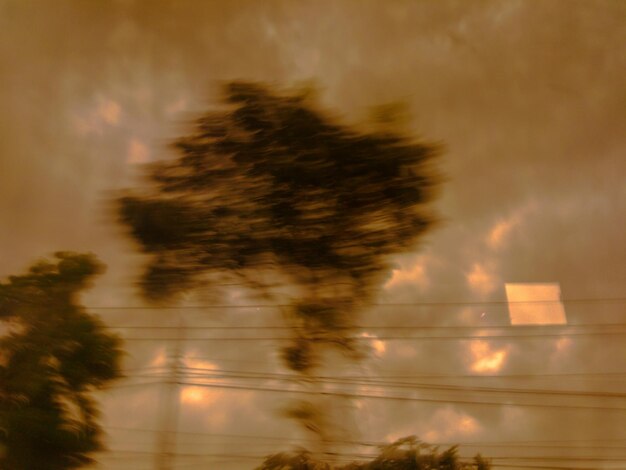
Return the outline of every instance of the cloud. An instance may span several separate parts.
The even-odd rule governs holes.
[[[85,135],[91,134],[102,135],[105,131],[107,127],[115,127],[120,124],[122,109],[121,105],[116,101],[109,98],[99,97],[94,107],[86,112],[74,116],[73,121],[74,130],[80,134]]]
[[[526,203],[521,205],[506,217],[500,217],[489,230],[486,239],[487,246],[493,250],[497,251],[505,248],[509,242],[514,230],[518,228],[531,212],[535,211],[538,206],[535,199],[531,198]]]
[[[388,289],[403,284],[414,284],[418,286],[426,286],[428,282],[428,279],[425,272],[424,266],[418,264],[407,270],[403,269],[394,269],[392,272],[392,276],[385,286]]]
[[[495,250],[502,248],[506,242],[511,232],[520,222],[520,218],[518,216],[515,216],[504,219],[502,219],[495,223],[489,232],[487,239],[487,243],[489,247]]]
[[[428,431],[423,434],[424,439],[428,442],[447,441],[464,438],[478,434],[482,429],[479,421],[470,415],[464,412],[449,407],[439,409],[434,413],[429,421]]]
[[[150,363],[150,366],[158,367],[165,366],[167,363],[167,357],[166,348],[164,347],[160,347],[154,357]]]
[[[360,335],[365,338],[372,338],[372,341],[370,343],[376,355],[380,357],[385,354],[386,350],[386,345],[385,341],[379,340],[376,335],[366,332],[364,332]]]
[[[472,290],[482,296],[486,296],[493,292],[497,286],[497,279],[491,270],[484,264],[477,262],[472,265],[472,269],[466,274],[466,279],[467,283]]]
[[[109,99],[102,99],[99,104],[96,110],[96,115],[104,122],[110,125],[118,125],[121,115],[121,106],[116,101]]]
[[[509,349],[508,347],[496,349],[491,347],[491,345],[485,341],[479,340],[477,341],[472,341],[469,347],[471,358],[470,368],[473,372],[480,373],[493,373],[498,372],[502,369],[509,354]]]
[[[208,387],[196,386],[182,386],[180,394],[180,400],[181,404],[203,407],[209,406],[222,397],[225,391],[213,389]]]
[[[196,350],[190,350],[185,353],[182,361],[185,367],[187,367],[204,371],[211,371],[218,370],[219,366],[215,363],[202,358],[197,352]]]
[[[402,265],[397,269],[393,269],[391,277],[384,285],[385,289],[391,289],[400,286],[408,286],[413,285],[422,289],[426,289],[430,286],[430,281],[426,271],[426,260],[425,256],[420,256],[413,262],[408,264],[408,266],[403,263],[399,263]]]
[[[149,155],[149,151],[147,146],[144,142],[137,138],[132,138],[128,144],[127,157],[127,162],[130,164],[142,164],[148,162],[150,158]]]
[[[386,435],[384,440],[388,442],[393,442],[398,439],[407,435],[415,434],[426,442],[447,442],[459,440],[480,434],[482,431],[482,427],[479,421],[471,415],[465,412],[457,410],[449,406],[436,409],[427,420],[423,420],[418,424],[416,429],[414,424]]]

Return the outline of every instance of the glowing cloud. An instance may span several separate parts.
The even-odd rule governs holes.
[[[209,406],[219,399],[223,392],[223,391],[212,389],[207,387],[191,386],[186,386],[182,388],[180,395],[180,403],[185,404],[199,406]]]
[[[561,338],[557,340],[555,344],[555,348],[557,353],[563,353],[567,351],[571,346],[572,342],[571,338]]]
[[[457,411],[449,407],[437,409],[425,427],[426,432],[422,434],[427,442],[447,441],[475,435],[482,430],[480,423],[473,417],[463,412]]]
[[[185,386],[181,389],[180,396],[180,402],[183,404],[198,406],[207,406],[212,404],[222,396],[223,391],[208,387],[194,386]],[[220,369],[216,364],[198,357],[194,350],[185,352],[182,361],[184,367],[192,369],[190,374],[214,371]]]
[[[73,118],[74,129],[81,134],[93,134],[102,135],[107,126],[117,126],[120,121],[122,113],[122,108],[116,101],[106,98],[100,98],[94,108]]]
[[[538,208],[538,203],[534,200],[531,199],[523,205],[519,207],[506,217],[500,218],[490,229],[486,237],[486,243],[492,250],[499,250],[505,246],[513,231],[521,225],[524,220],[530,214]]]
[[[489,232],[487,239],[488,246],[493,249],[499,249],[503,247],[512,230],[520,223],[521,219],[520,215],[516,215],[507,219],[501,220],[496,223]]]
[[[485,296],[492,292],[496,287],[497,281],[494,275],[482,264],[478,263],[474,263],[471,270],[466,275],[466,280],[471,289],[483,296]]]
[[[218,365],[212,362],[203,359],[196,356],[196,355],[193,351],[189,351],[191,352],[186,353],[183,359],[183,364],[187,367],[195,369],[201,369],[204,371],[214,371],[219,369]]]
[[[428,279],[426,275],[424,266],[420,264],[416,264],[415,266],[409,269],[393,269],[391,277],[384,287],[387,288],[391,288],[403,284],[415,284],[424,287],[428,285]]]
[[[508,348],[492,349],[488,342],[482,341],[473,341],[470,345],[470,351],[473,360],[470,366],[471,370],[478,373],[493,373],[501,370],[508,356]]]
[[[96,115],[104,122],[110,125],[118,125],[121,115],[121,109],[120,105],[116,102],[112,100],[108,99],[102,99],[99,104],[96,111]]]
[[[127,162],[131,164],[139,164],[146,163],[149,159],[149,152],[147,146],[140,140],[136,138],[132,138],[130,142],[128,148],[127,158]]]
[[[386,351],[386,344],[384,341],[377,339],[377,336],[366,332],[365,332],[360,335],[365,338],[372,338],[371,345],[375,352],[377,356],[382,356]]]
[[[560,299],[560,287],[558,283],[519,283],[517,284],[506,284],[505,286],[508,303],[510,319],[512,325],[532,325],[567,324],[564,307]]]
[[[384,286],[387,289],[393,288],[402,285],[411,285],[416,286],[422,289],[428,289],[430,282],[427,272],[427,264],[434,261],[432,257],[422,255],[409,261],[405,260],[400,260],[398,269],[393,269],[390,278]]]
[[[155,367],[159,367],[163,366],[167,364],[167,356],[165,348],[161,347],[156,354],[150,363],[150,365]]]

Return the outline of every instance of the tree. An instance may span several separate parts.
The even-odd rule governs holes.
[[[470,462],[461,462],[458,456],[458,448],[454,446],[441,452],[437,447],[423,443],[413,436],[408,436],[388,445],[379,447],[379,454],[370,460],[334,466],[314,458],[309,452],[301,449],[295,452],[274,454],[267,457],[257,470],[488,470],[492,467],[487,460],[478,455]]]
[[[162,301],[202,284],[208,287],[239,281],[268,298],[289,294],[287,320],[293,328],[293,343],[282,351],[287,367],[306,375],[318,364],[320,347],[335,346],[357,357],[360,352],[350,334],[356,316],[374,297],[388,269],[391,255],[410,250],[435,221],[427,205],[433,200],[438,179],[430,164],[439,149],[393,131],[388,118],[384,129],[369,132],[343,125],[316,109],[308,93],[280,93],[260,84],[236,82],[225,84],[221,108],[197,118],[193,133],[172,143],[178,158],[148,167],[148,186],[143,192],[126,195],[118,200],[121,219],[146,253],[152,255],[141,284],[147,299]]]
[[[90,454],[101,449],[101,428],[98,422],[98,411],[92,392],[120,376],[121,349],[118,337],[105,331],[102,321],[88,313],[77,302],[77,294],[89,285],[90,280],[104,268],[93,255],[60,252],[55,254],[55,261],[42,261],[33,265],[25,275],[9,277],[8,282],[0,283],[0,327],[4,333],[0,339],[0,468],[7,470],[42,469],[61,470],[79,468],[91,462]]]

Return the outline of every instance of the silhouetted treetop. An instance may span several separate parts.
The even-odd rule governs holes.
[[[152,185],[146,194],[121,198],[121,216],[145,251],[155,255],[143,281],[147,297],[160,298],[189,287],[205,275],[238,275],[253,280],[258,270],[273,269],[287,275],[298,286],[319,292],[321,278],[326,283],[348,283],[350,295],[367,296],[387,266],[388,256],[411,248],[434,220],[426,204],[432,200],[437,179],[429,163],[439,151],[435,146],[414,141],[400,134],[363,132],[337,122],[315,108],[305,94],[282,94],[260,84],[237,82],[225,85],[221,109],[197,118],[193,133],[176,141],[173,146],[179,158],[154,165],[148,170]]]
[[[268,456],[257,470],[490,470],[491,466],[490,462],[478,454],[470,462],[464,461],[459,457],[457,446],[453,446],[445,450],[440,450],[435,446],[421,442],[413,436],[407,436],[387,445],[379,447],[378,455],[368,458],[364,455],[359,460],[346,464],[333,464],[327,462],[304,449],[299,449],[293,452],[283,452]],[[331,454],[335,457],[347,460],[356,454]]]
[[[62,470],[82,467],[92,461],[91,454],[101,448],[101,428],[97,421],[98,415],[97,406],[90,393],[120,376],[121,342],[118,337],[107,332],[102,322],[85,311],[77,302],[76,297],[104,267],[93,255],[59,252],[53,261],[41,261],[35,264],[23,275],[9,277],[8,282],[0,282],[0,323],[3,328],[0,338],[0,468],[8,470],[44,468],[54,470]]]

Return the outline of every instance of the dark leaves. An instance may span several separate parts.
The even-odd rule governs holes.
[[[105,331],[103,324],[76,304],[76,295],[89,284],[92,278],[103,270],[103,266],[93,255],[60,252],[55,254],[56,261],[42,261],[36,264],[24,275],[10,277],[8,282],[0,284],[0,305],[1,317],[10,331],[0,339],[0,447],[0,468],[11,470],[42,468],[57,470],[77,468],[91,462],[90,454],[100,449],[100,428],[96,423],[97,409],[89,393],[120,376],[120,339]]]
[[[477,455],[472,463],[461,462],[457,450],[457,445],[441,452],[437,447],[423,443],[413,436],[408,436],[386,446],[381,447],[378,455],[369,461],[354,462],[344,465],[330,465],[306,450],[300,449],[295,452],[285,452],[268,456],[263,463],[257,470],[296,470],[313,469],[336,470],[488,470],[492,467],[488,461]]]
[[[187,276],[198,277],[222,270],[245,269],[249,278],[270,260],[276,260],[276,269],[307,290],[319,290],[314,279],[336,280],[350,278],[359,293],[373,292],[390,256],[411,247],[432,223],[433,217],[425,210],[438,180],[428,163],[439,151],[435,146],[414,142],[399,134],[367,134],[337,123],[309,105],[302,94],[282,95],[256,83],[236,82],[224,86],[224,111],[210,113],[198,119],[195,133],[177,140],[175,147],[181,158],[150,168],[152,178],[157,184],[149,196],[120,199],[122,221],[127,224],[146,252],[156,254],[149,271],[156,274],[177,265]],[[149,275],[155,282],[166,281],[164,277]],[[178,289],[195,284],[179,282]]]

